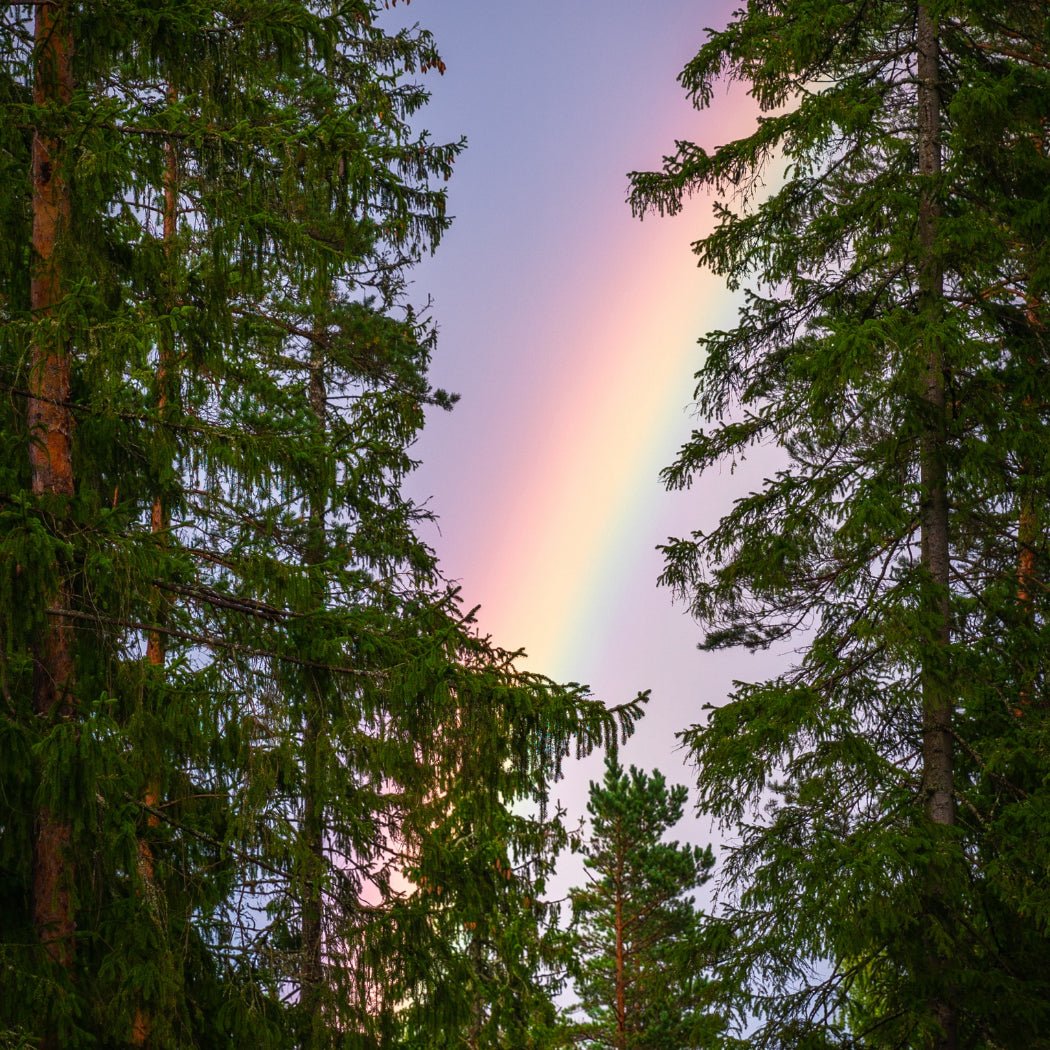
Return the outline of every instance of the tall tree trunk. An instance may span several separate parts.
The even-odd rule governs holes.
[[[178,160],[174,144],[170,141],[165,144],[165,168],[163,184],[163,227],[162,232],[164,253],[169,266],[173,258],[178,209]],[[146,834],[138,839],[139,873],[150,901],[156,898],[155,861],[150,836],[160,823],[155,811],[160,799],[159,780],[153,779],[147,785],[143,799],[146,815]],[[158,346],[158,359],[156,376],[158,417],[163,425],[171,400],[174,363],[174,340],[170,327],[162,326]],[[150,630],[147,636],[146,660],[151,691],[162,676],[166,658],[165,636],[158,630]],[[151,505],[151,532],[158,543],[165,543],[169,522],[169,513],[162,493],[158,491]],[[143,1004],[136,1009],[132,1024],[131,1043],[135,1046],[145,1046],[153,1029],[152,1016]],[[153,614],[158,626],[163,626],[165,599],[158,594]],[[169,290],[167,306],[169,311],[174,307],[174,294]],[[174,91],[168,88],[169,101],[174,101]]]
[[[321,672],[313,671],[311,676],[304,727],[304,755],[303,844],[306,866],[303,890],[301,939],[302,967],[301,1000],[312,1042],[317,1042],[323,1031],[323,951],[324,813],[320,748],[322,743],[324,688],[319,678]],[[325,558],[326,485],[322,480],[309,495],[309,534],[306,560],[310,567],[319,565]],[[324,434],[327,403],[323,349],[316,341],[311,350],[308,397],[318,434]],[[317,606],[323,606],[323,594],[317,593]]]
[[[467,950],[468,957],[471,962],[474,998],[471,1008],[472,1017],[466,1038],[466,1044],[469,1050],[482,1050],[483,1046],[482,1040],[486,1018],[485,1007],[485,994],[482,984],[485,960],[484,946],[479,931],[475,928],[471,934]]]
[[[62,243],[71,223],[71,201],[62,141],[52,127],[36,128],[32,145],[32,235],[31,304],[35,321],[31,348],[27,415],[32,492],[60,530],[74,492],[72,453],[73,418],[70,409],[70,353],[57,311],[65,290]],[[32,905],[34,925],[40,942],[55,962],[71,972],[74,952],[73,861],[70,850],[71,828],[68,818],[43,805],[37,810],[33,848]],[[60,570],[47,597],[49,617],[36,644],[33,689],[35,711],[45,726],[75,717],[73,627],[59,612],[70,605],[70,584]],[[44,1],[36,5],[34,102],[37,107],[65,107],[71,102],[73,88],[72,59],[73,44],[64,3]]]
[[[1041,536],[1040,517],[1031,461],[1027,458],[1022,461],[1019,477],[1018,515],[1017,599],[1021,615],[1021,622],[1029,631],[1035,627],[1034,595],[1038,582],[1036,574],[1036,550]],[[1016,715],[1022,716],[1032,701],[1034,669],[1025,661],[1021,668]]]
[[[1022,451],[1017,483],[1017,603],[1021,608],[1022,622],[1029,630],[1035,627],[1034,593],[1038,585],[1035,573],[1035,551],[1042,534],[1042,522],[1039,516],[1037,470],[1029,449],[1025,447]],[[1025,313],[1025,318],[1033,335],[1043,336],[1043,301],[1029,290]],[[1017,715],[1021,714],[1031,702],[1036,667],[1026,663],[1021,672],[1021,686],[1017,693]],[[1031,394],[1026,394],[1022,400],[1022,440],[1028,435],[1030,426],[1037,420],[1038,409]],[[1032,139],[1039,156],[1046,153],[1048,121],[1044,120]],[[1030,351],[1026,360],[1032,376],[1039,375],[1039,354]],[[1044,48],[1035,47],[1035,59],[1045,61]],[[1031,265],[1029,265],[1026,283],[1031,286]]]
[[[624,899],[623,874],[624,844],[620,840],[617,844],[618,856],[617,860],[618,866],[616,887],[615,912],[615,980],[616,1042],[617,1050],[626,1050],[627,1044],[625,967],[625,922],[623,913]]]
[[[1035,626],[1034,596],[1039,584],[1037,577],[1037,549],[1042,533],[1037,472],[1030,449],[1023,446],[1020,457],[1018,484],[1018,527],[1017,598],[1023,626],[1032,631]],[[1019,717],[1031,703],[1035,672],[1035,668],[1026,661],[1021,670],[1016,713]],[[1022,397],[1021,414],[1021,432],[1023,441],[1029,435],[1033,424],[1038,425],[1038,408],[1032,395],[1027,393]],[[1029,295],[1026,312],[1026,320],[1033,334],[1038,335],[1042,332],[1040,302],[1035,296]],[[1032,374],[1037,375],[1041,364],[1036,352],[1030,352],[1025,361]],[[1041,134],[1036,142],[1041,153],[1044,148],[1044,138]]]
[[[926,422],[921,444],[921,560],[927,576],[925,610],[933,627],[921,668],[923,718],[922,781],[927,816],[935,827],[949,827],[955,824],[952,723],[954,697],[949,669],[950,623],[949,574],[949,543],[946,454],[947,432],[945,362],[937,326],[943,311],[944,280],[936,246],[939,211],[937,181],[941,172],[939,26],[924,3],[919,5],[917,14],[918,152],[921,192],[919,216],[921,309],[926,318],[924,396]],[[930,948],[928,962],[934,984],[942,989],[929,1005],[941,1031],[932,1045],[938,1050],[954,1050],[957,1046],[957,1013],[953,997],[944,991],[946,961],[941,950]],[[934,872],[926,892],[931,912],[940,913],[944,894],[942,874]]]

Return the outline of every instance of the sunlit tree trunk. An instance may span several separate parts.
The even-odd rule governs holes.
[[[35,129],[32,146],[32,239],[31,304],[35,320],[31,350],[27,415],[32,490],[44,514],[61,530],[75,489],[72,456],[73,417],[70,408],[70,353],[59,310],[66,289],[62,244],[71,222],[71,199],[62,140],[51,124]],[[37,809],[33,853],[33,921],[40,941],[54,962],[71,971],[74,951],[73,860],[70,851],[71,828],[67,818],[44,805]],[[74,689],[73,628],[61,612],[70,606],[70,584],[60,568],[46,596],[48,618],[35,646],[34,709],[46,727],[74,717]],[[73,45],[64,4],[44,2],[35,7],[36,63],[33,94],[36,107],[67,107],[73,93],[72,58]]]

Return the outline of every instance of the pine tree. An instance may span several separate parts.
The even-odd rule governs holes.
[[[632,766],[627,773],[610,757],[602,783],[591,782],[588,808],[591,826],[582,850],[588,883],[571,891],[572,921],[567,944],[578,1003],[573,1012],[581,1012],[586,1019],[575,1023],[568,1019],[564,1031],[575,1045],[614,1050],[685,1050],[713,1045],[721,1026],[720,1018],[707,1010],[708,986],[703,974],[708,965],[705,920],[690,894],[707,882],[714,860],[710,849],[666,841],[666,835],[682,817],[688,796],[684,785],[669,787],[659,770],[648,775]]]
[[[612,714],[580,691],[517,672],[510,655],[480,637],[415,530],[422,513],[401,492],[425,406],[452,403],[426,379],[435,327],[415,314],[405,294],[406,270],[446,229],[443,189],[459,145],[436,145],[410,127],[427,94],[412,78],[441,61],[425,31],[383,32],[377,3],[198,2],[81,4],[62,1],[7,7],[2,20],[2,224],[0,380],[3,384],[0,537],[3,708],[0,723],[1,1032],[41,1046],[399,1046],[414,1004],[434,1000],[472,916],[493,915],[508,895],[503,877],[463,885],[472,910],[445,922],[445,905],[399,882],[447,853],[437,828],[469,822],[471,850],[537,871],[560,833],[557,819],[510,817],[543,797],[568,751],[605,745],[639,713],[637,703]],[[486,949],[503,967],[514,967],[516,944],[502,937]],[[419,1013],[418,1038],[434,1040],[441,1018]],[[486,986],[486,1011],[498,1012],[499,982]],[[467,991],[455,986],[448,1001],[461,1018]],[[514,904],[527,940],[530,910]]]
[[[1048,1021],[1046,903],[1032,859],[1045,855],[1032,819],[1044,814],[1046,683],[1034,654],[1047,652],[1044,521],[1050,495],[1048,405],[1039,381],[1047,359],[1045,296],[1048,84],[1046,14],[1023,5],[757,3],[710,37],[680,78],[698,106],[712,105],[717,80],[744,80],[766,113],[753,133],[710,152],[682,142],[660,171],[632,176],[635,210],[677,211],[686,193],[711,188],[719,194],[717,229],[696,245],[700,261],[748,291],[736,328],[706,336],[696,392],[703,421],[664,476],[670,487],[691,485],[707,467],[765,444],[779,447],[778,469],[706,534],[668,541],[664,580],[687,598],[706,631],[705,646],[762,648],[800,636],[797,664],[770,682],[740,684],[729,701],[683,735],[698,764],[701,803],[741,837],[726,860],[727,926],[735,946],[723,968],[742,1018],[762,1016],[754,1045],[984,1047],[1042,1044]],[[761,201],[760,176],[778,155],[787,166],[783,186]]]

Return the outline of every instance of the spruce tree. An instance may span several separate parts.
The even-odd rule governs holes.
[[[544,798],[565,754],[606,744],[638,714],[634,704],[615,715],[580,691],[517,672],[510,655],[480,637],[415,530],[422,513],[401,492],[425,406],[452,403],[426,379],[435,327],[415,314],[405,294],[406,268],[435,246],[446,225],[442,187],[459,146],[434,144],[410,125],[427,94],[413,79],[441,62],[428,33],[382,31],[377,3],[198,2],[82,4],[62,1],[7,7],[2,20],[2,224],[0,380],[3,384],[0,537],[3,710],[0,719],[0,879],[4,1038],[49,1046],[399,1046],[412,1016],[414,1046],[466,1027],[478,996],[447,978],[446,963],[508,896],[507,879],[481,878],[458,888],[471,907],[454,911],[403,881],[472,850],[527,871],[543,869],[559,820],[515,815]],[[517,943],[500,936],[485,951],[528,982]],[[447,1002],[460,1029],[446,1029],[426,1002]],[[514,902],[522,938],[535,937],[530,909]],[[485,986],[486,1012],[499,1013],[500,983]],[[443,842],[442,826],[470,829]]]
[[[669,787],[659,770],[648,775],[632,766],[627,773],[610,757],[602,783],[591,782],[588,808],[590,827],[582,849],[588,883],[571,891],[572,921],[567,942],[569,965],[579,1002],[572,1012],[584,1014],[584,1021],[566,1020],[564,1032],[572,1043],[597,1050],[684,1050],[712,1046],[721,1026],[720,1018],[706,1008],[709,990],[703,974],[708,965],[705,920],[690,894],[707,882],[714,860],[710,849],[666,841],[667,833],[681,820],[688,794],[684,785]]]
[[[1045,319],[1048,79],[1046,14],[1023,5],[756,3],[711,37],[680,77],[697,106],[713,105],[717,81],[743,80],[765,111],[754,133],[709,152],[683,141],[660,171],[633,175],[634,209],[675,212],[693,190],[714,189],[719,226],[695,246],[701,262],[747,292],[738,325],[705,337],[696,393],[703,422],[664,476],[670,487],[690,486],[710,466],[768,444],[779,448],[778,468],[709,532],[667,542],[664,580],[690,602],[711,647],[799,644],[795,666],[768,682],[745,683],[684,736],[697,762],[701,804],[740,836],[726,860],[726,927],[735,946],[722,967],[743,1024],[759,1015],[754,1045],[969,1047],[1043,1045],[1048,1018],[1046,903],[1035,868],[1045,852],[1032,820],[1045,813],[1046,683],[1035,654],[1047,652],[1044,520],[1050,493]],[[762,201],[761,176],[775,156],[787,166],[782,186]]]

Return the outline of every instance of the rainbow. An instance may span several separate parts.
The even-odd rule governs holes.
[[[621,598],[617,565],[624,552],[651,546],[665,537],[652,535],[660,495],[658,473],[690,431],[689,405],[700,355],[695,342],[706,331],[732,324],[739,303],[719,279],[697,267],[689,244],[712,227],[711,200],[697,197],[674,219],[633,220],[624,204],[622,222],[582,231],[589,268],[585,289],[570,288],[546,308],[558,319],[556,340],[543,388],[550,393],[541,413],[533,413],[517,458],[507,471],[516,483],[500,495],[499,528],[483,549],[474,551],[471,578],[483,580],[481,623],[499,639],[523,639],[532,665],[557,678],[576,678],[595,665],[606,636],[609,613]],[[755,114],[754,102],[744,96],[703,117],[705,138],[715,142],[740,135]],[[667,143],[684,130],[668,130]]]

